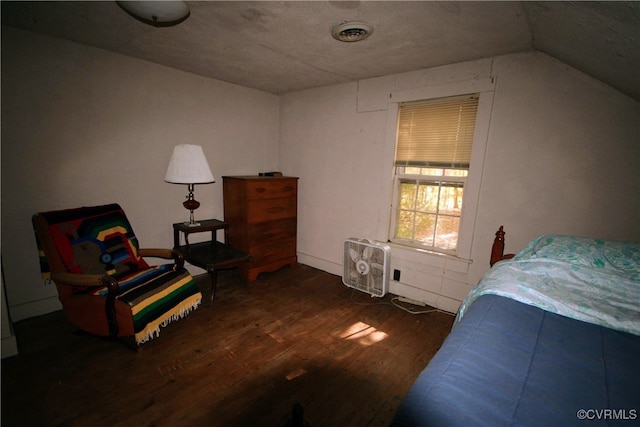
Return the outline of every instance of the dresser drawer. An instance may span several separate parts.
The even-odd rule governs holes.
[[[271,221],[286,218],[292,218],[297,216],[297,202],[296,198],[278,198],[276,199],[267,199],[253,200],[248,203],[248,214],[247,219],[249,223],[255,223],[267,221]]]
[[[297,179],[288,179],[284,180],[278,179],[263,179],[247,182],[246,193],[248,200],[279,198],[295,198],[297,193]]]
[[[264,264],[268,264],[281,259],[294,256],[296,255],[296,237],[292,238],[276,241],[262,243],[251,247],[250,252],[252,259],[250,263],[250,268],[254,268]]]
[[[263,243],[279,242],[286,239],[295,238],[297,231],[297,219],[294,217],[272,221],[250,224],[248,228],[248,239],[250,247],[256,245]]]

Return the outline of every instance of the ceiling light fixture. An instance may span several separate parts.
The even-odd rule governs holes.
[[[348,22],[345,21],[333,27],[332,31],[332,35],[334,39],[344,42],[355,42],[363,40],[370,36],[373,32],[373,28],[369,25],[365,23],[356,21]]]
[[[182,22],[188,18],[190,14],[187,4],[183,1],[171,1],[161,0],[159,1],[117,1],[118,5],[129,14],[135,18],[147,24],[159,27],[166,27],[176,25]]]

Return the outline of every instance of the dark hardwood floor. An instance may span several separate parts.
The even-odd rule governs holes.
[[[306,420],[311,427],[374,426],[388,425],[402,397],[449,333],[454,317],[440,312],[412,315],[390,304],[391,295],[378,299],[345,287],[339,277],[302,265],[278,271],[250,284],[244,284],[234,270],[220,272],[217,295],[213,307],[208,306],[208,276],[198,276],[197,281],[205,293],[203,305],[184,319],[163,328],[159,337],[146,344],[137,353],[122,344],[79,332],[58,312],[18,322],[15,327],[20,355],[2,360],[2,426],[286,426],[294,402],[302,403]]]

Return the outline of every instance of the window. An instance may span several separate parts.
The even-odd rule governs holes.
[[[465,187],[469,172],[479,98],[478,94],[423,101],[400,103],[399,108],[394,168],[395,172],[395,182],[391,237],[392,242],[426,248],[453,254],[457,250]]]

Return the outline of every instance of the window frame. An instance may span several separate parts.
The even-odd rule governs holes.
[[[394,177],[393,194],[391,212],[391,220],[388,241],[402,245],[443,253],[451,255],[456,255],[456,249],[447,249],[435,247],[420,243],[414,240],[408,240],[403,238],[395,237],[395,232],[398,216],[396,211],[401,209],[397,206],[400,202],[401,193],[400,188],[402,184],[407,183],[418,185],[423,184],[437,183],[438,187],[448,187],[447,183],[454,184],[462,184],[463,190],[466,186],[467,176],[457,176],[431,175],[419,174],[421,175],[403,173],[399,174],[394,171]],[[439,205],[436,209],[435,215],[439,217],[458,217],[461,224],[465,197],[463,198],[461,211],[459,216],[439,212]],[[413,208],[412,212],[420,212]],[[397,170],[398,166],[393,168]]]
[[[495,78],[487,78],[464,82],[395,92],[391,93],[387,111],[387,128],[385,162],[385,170],[390,171],[389,188],[389,198],[381,214],[387,218],[386,230],[379,230],[386,236],[385,240],[401,247],[448,255],[467,260],[470,260],[471,248],[475,227],[484,160],[488,137],[495,85]],[[397,194],[400,179],[395,172],[396,167],[394,163],[395,155],[399,109],[401,103],[457,96],[477,93],[479,97],[470,164],[464,187],[463,205],[461,211],[457,245],[456,250],[444,250],[410,242],[393,239],[396,217],[395,212],[398,201]],[[421,175],[423,179],[427,176]]]

